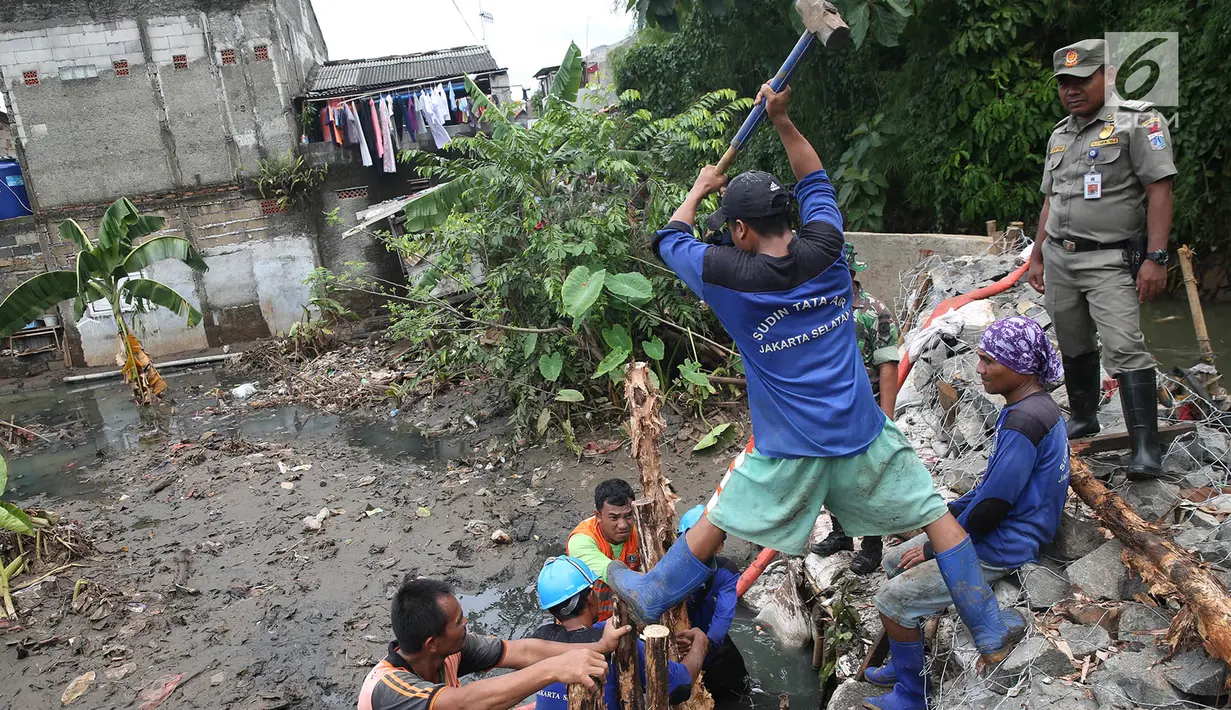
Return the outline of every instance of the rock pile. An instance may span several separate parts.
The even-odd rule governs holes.
[[[976,669],[977,652],[953,609],[928,626],[929,670],[933,683],[931,707],[959,710],[989,708],[1181,708],[1226,706],[1227,666],[1206,654],[1192,633],[1177,650],[1162,643],[1172,620],[1181,609],[1182,599],[1156,596],[1124,563],[1121,544],[1099,527],[1086,506],[1072,494],[1055,540],[1043,550],[1042,559],[995,585],[996,596],[1034,621],[1025,640],[997,668]],[[993,447],[994,423],[1004,400],[985,393],[975,372],[977,341],[988,324],[1009,315],[1027,315],[1051,330],[1041,296],[1023,282],[1000,295],[966,306],[924,330],[921,323],[943,299],[984,286],[1009,274],[1027,253],[941,259],[934,256],[906,277],[898,308],[915,368],[899,394],[897,424],[911,440],[945,496],[954,499],[978,483]],[[1231,438],[1225,423],[1209,417],[1169,446],[1165,461],[1168,480],[1125,482],[1118,472],[1122,454],[1089,458],[1095,474],[1112,475],[1109,485],[1145,518],[1160,525],[1180,546],[1194,551],[1226,582],[1231,583],[1231,521],[1231,493],[1222,493],[1231,473]],[[807,557],[804,566],[810,594],[829,611],[839,601],[857,613],[858,625],[835,651],[837,686],[826,708],[844,710],[862,707],[862,699],[876,690],[856,676],[864,655],[881,628],[870,599],[882,581],[875,575],[860,579],[845,569],[850,558]],[[1194,419],[1193,391],[1180,373],[1159,378],[1171,394],[1159,409],[1161,420]],[[1098,413],[1105,433],[1125,430],[1117,393],[1112,390]],[[1067,412],[1067,398],[1062,386],[1052,395]],[[829,532],[823,515],[815,535]],[[779,574],[765,584],[782,582]]]

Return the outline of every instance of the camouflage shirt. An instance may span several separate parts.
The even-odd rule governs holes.
[[[857,340],[861,354],[871,382],[874,395],[879,398],[879,369],[882,364],[900,362],[898,350],[899,340],[899,329],[892,311],[883,303],[869,294],[859,283],[855,281],[853,307]]]

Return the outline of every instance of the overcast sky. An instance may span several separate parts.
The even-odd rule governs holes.
[[[495,60],[509,71],[511,84],[535,88],[533,75],[539,68],[559,64],[572,40],[584,51],[625,38],[634,28],[634,16],[623,11],[625,0],[312,0],[315,11],[328,46],[330,59],[357,59],[435,50],[470,44],[483,44],[483,31]],[[479,7],[494,16],[494,22],[480,24]]]

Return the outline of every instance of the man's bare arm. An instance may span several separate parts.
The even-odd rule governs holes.
[[[432,710],[506,710],[550,684],[557,682],[568,684],[581,683],[591,687],[595,684],[593,678],[603,679],[608,667],[603,656],[593,651],[573,646],[569,653],[548,658],[516,671],[496,677],[479,680],[457,688],[447,687],[439,690],[432,704]]]
[[[766,112],[778,132],[797,180],[824,167],[815,150],[789,119],[787,108],[791,91],[789,86],[781,92],[774,92],[770,84],[763,84],[757,98],[757,103],[764,101],[766,105]]]

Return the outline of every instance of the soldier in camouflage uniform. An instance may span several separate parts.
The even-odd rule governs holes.
[[[854,297],[852,305],[858,344],[872,386],[873,394],[888,417],[893,420],[898,388],[899,330],[894,314],[886,305],[863,289],[856,276],[867,268],[866,264],[855,259],[854,247],[848,242],[845,246],[847,264],[852,276]],[[882,556],[882,542],[880,537],[863,537],[859,554],[855,556],[850,569],[858,574],[866,574],[878,569]],[[831,516],[834,530],[828,537],[812,546],[811,551],[822,556],[829,556],[841,550],[853,550],[853,539],[846,535],[838,521]]]

